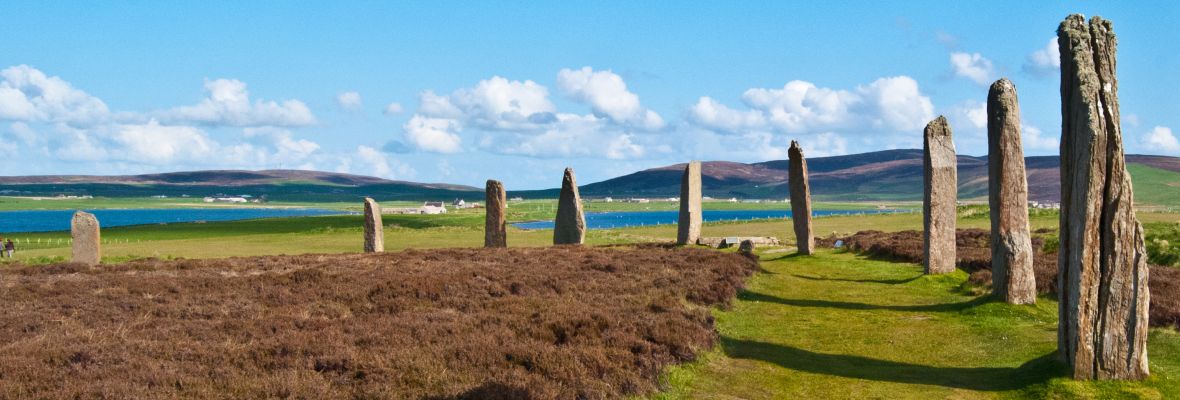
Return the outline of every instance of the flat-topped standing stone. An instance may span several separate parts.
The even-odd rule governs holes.
[[[585,226],[583,210],[578,189],[572,168],[565,168],[555,221],[553,243],[557,245],[564,244],[583,244],[585,235]]]
[[[83,211],[77,211],[73,216],[71,222],[72,252],[72,261],[92,265],[98,265],[101,261],[101,239],[100,226],[98,221],[94,215]]]
[[[788,151],[789,167],[789,181],[790,199],[793,225],[796,236],[797,249],[799,254],[810,255],[814,246],[814,239],[811,222],[811,205],[807,164],[800,146],[797,141],[792,140]]]
[[[680,208],[678,220],[678,228],[677,245],[696,244],[700,236],[702,220],[702,209],[701,162],[693,161],[686,165],[682,179],[680,197]]]
[[[364,198],[364,253],[384,252],[382,213],[380,205],[371,198]]]
[[[506,192],[501,182],[496,180],[487,180],[486,187],[485,243],[485,247],[507,247],[506,238],[506,222],[505,218],[506,206]]]
[[[1142,228],[1134,213],[1132,183],[1126,168],[1121,132],[1115,70],[1117,42],[1110,22],[1095,16],[1088,25],[1082,15],[1070,15],[1057,29],[1061,63],[1062,128],[1061,147],[1061,196],[1058,288],[1060,295],[1059,307],[1058,350],[1076,379],[1141,379],[1148,376],[1147,340],[1149,303],[1148,272]]]
[[[1033,267],[1033,252],[1029,228],[1027,179],[1021,141],[1021,121],[1016,89],[1010,80],[1002,79],[995,82],[990,89],[987,102],[987,116],[989,147],[989,200],[991,223],[991,268],[994,292],[1006,302],[1014,304],[1031,304],[1036,302],[1036,288]]]
[[[940,274],[954,272],[956,264],[957,160],[951,130],[944,116],[939,116],[924,128],[924,265],[926,274]]]

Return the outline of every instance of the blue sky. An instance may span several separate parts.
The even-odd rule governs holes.
[[[1118,70],[1125,142],[1132,153],[1180,155],[1180,99],[1180,34],[1169,25],[1180,15],[1180,6],[1170,2],[698,2],[482,3],[460,2],[108,2],[88,4],[7,1],[0,4],[0,174],[116,174],[201,169],[310,168],[416,181],[478,185],[495,177],[514,190],[556,187],[564,166],[575,167],[580,182],[589,183],[647,168],[695,159],[752,162],[784,158],[789,140],[799,140],[810,157],[920,146],[922,125],[938,114],[950,118],[960,154],[984,155],[987,147],[982,115],[988,84],[1003,75],[1016,83],[1022,108],[1026,154],[1055,154],[1060,130],[1059,81],[1053,46],[1057,24],[1068,14],[1100,15],[1113,21],[1119,39]]]

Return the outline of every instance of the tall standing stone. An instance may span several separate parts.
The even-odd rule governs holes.
[[[814,246],[814,240],[811,221],[811,204],[807,164],[801,147],[797,141],[792,140],[788,151],[789,167],[789,181],[790,199],[793,225],[799,254],[810,255]]]
[[[380,205],[371,198],[364,198],[364,253],[384,252],[382,213]]]
[[[1148,330],[1149,290],[1143,231],[1133,209],[1132,183],[1126,168],[1121,132],[1115,68],[1117,42],[1110,22],[1096,16],[1087,24],[1082,15],[1070,15],[1058,27],[1058,41],[1061,59],[1061,88],[1062,104],[1060,236],[1058,285],[1060,289],[1058,351],[1077,379],[1140,379],[1149,375],[1146,343]]]
[[[485,242],[484,247],[507,247],[506,238],[506,221],[505,217],[507,200],[505,188],[500,181],[488,179],[486,183],[486,189]]]
[[[991,222],[992,276],[994,292],[1008,303],[1017,304],[1031,304],[1036,302],[1036,288],[1033,267],[1033,252],[1029,227],[1027,178],[1021,140],[1021,119],[1015,86],[1008,79],[1000,79],[991,86],[987,102],[987,111],[989,150],[989,201]]]
[[[78,210],[73,216],[71,222],[72,252],[72,261],[92,265],[98,265],[101,261],[101,239],[100,226],[96,217],[92,214]]]
[[[678,220],[678,228],[677,245],[696,244],[700,236],[702,221],[702,203],[701,164],[698,160],[687,163],[682,177],[680,197],[680,208]]]
[[[583,244],[585,236],[585,224],[583,210],[578,189],[572,168],[565,168],[555,221],[553,243],[557,245],[564,244]]]
[[[944,116],[940,116],[925,126],[924,135],[924,234],[925,274],[940,274],[954,272],[956,262],[957,158],[951,130]]]

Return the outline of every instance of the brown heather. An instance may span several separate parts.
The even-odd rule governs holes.
[[[849,249],[868,256],[906,262],[920,263],[923,255],[923,240],[920,231],[906,231],[889,233],[877,231],[861,231],[852,236],[841,238]],[[1149,310],[1150,326],[1169,326],[1180,328],[1180,269],[1150,265],[1149,289],[1151,294]],[[989,287],[992,281],[990,270],[991,264],[990,235],[989,231],[977,229],[964,229],[956,231],[957,267],[971,273],[971,282]],[[1052,235],[1056,231],[1043,229],[1035,232],[1032,239],[1034,276],[1038,293],[1056,294],[1058,253],[1056,246],[1050,246],[1052,251],[1045,252],[1044,240],[1047,235]],[[822,247],[832,247],[836,237],[816,240]]]
[[[707,306],[726,305],[758,265],[746,257],[706,250],[646,246],[636,249],[565,246],[533,249],[455,249],[376,254],[283,256],[177,261],[146,260],[94,268],[77,263],[0,269],[0,398],[368,398],[591,399],[623,397],[657,390],[657,376],[666,365],[693,359],[698,350],[710,348],[717,338]]]

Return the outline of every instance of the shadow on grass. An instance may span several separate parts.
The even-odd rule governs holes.
[[[1054,377],[1065,376],[1065,368],[1056,360],[1053,352],[1031,360],[1018,367],[937,367],[874,359],[860,356],[818,353],[784,345],[722,337],[721,342],[726,355],[733,358],[757,360],[775,364],[781,367],[798,371],[867,380],[928,385],[983,391],[1004,391],[1021,389]]]
[[[835,281],[844,282],[867,283],[875,283],[892,285],[909,283],[922,277],[924,275],[919,275],[911,278],[899,279],[884,279],[880,280],[876,279],[854,279],[832,278],[815,277],[802,275],[792,274],[792,276],[803,279],[818,281]]]
[[[993,301],[992,296],[980,296],[968,301],[953,303],[947,303],[920,305],[879,305],[862,303],[806,299],[786,299],[771,295],[750,291],[743,291],[736,296],[741,300],[766,302],[793,306],[842,309],[851,310],[879,310],[902,311],[931,312],[955,312],[964,310]]]

